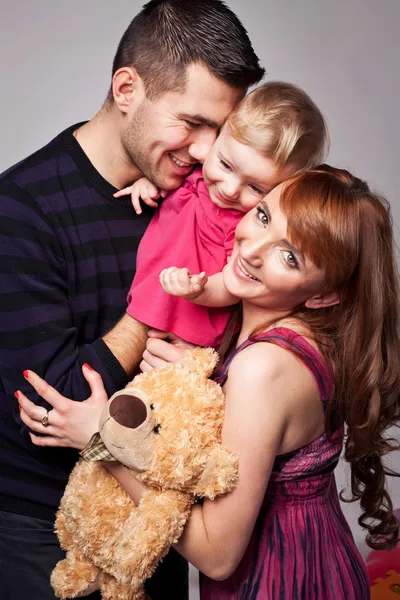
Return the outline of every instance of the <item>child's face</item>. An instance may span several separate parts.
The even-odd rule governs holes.
[[[233,209],[247,213],[257,205],[263,197],[291,173],[284,170],[279,170],[273,161],[249,146],[238,141],[230,134],[229,125],[225,124],[218,138],[207,156],[203,166],[203,177],[209,191],[211,199],[218,207],[225,209]]]

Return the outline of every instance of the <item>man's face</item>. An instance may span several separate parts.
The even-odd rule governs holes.
[[[203,162],[228,114],[236,104],[245,95],[245,90],[238,90],[217,79],[204,67],[197,64],[188,66],[186,86],[183,92],[167,92],[155,100],[149,100],[146,96],[142,85],[136,92],[136,109],[127,114],[127,124],[122,133],[122,143],[127,156],[149,180],[161,189],[172,190],[182,185],[184,178],[192,171],[194,163]]]

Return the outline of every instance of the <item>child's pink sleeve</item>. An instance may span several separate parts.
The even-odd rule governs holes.
[[[224,245],[226,254],[226,257],[227,263],[230,258],[232,254],[235,242],[235,232],[238,221],[233,224],[231,229],[228,232],[225,239]]]

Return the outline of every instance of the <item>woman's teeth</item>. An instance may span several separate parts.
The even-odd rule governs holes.
[[[246,276],[251,279],[255,281],[260,281],[259,279],[253,276],[249,273],[246,270],[238,260],[238,266],[240,271]]]

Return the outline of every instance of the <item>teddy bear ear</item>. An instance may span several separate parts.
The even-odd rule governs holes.
[[[232,491],[236,484],[238,479],[238,459],[234,453],[220,444],[216,444],[210,453],[207,458],[206,465],[194,491],[195,495],[205,498],[213,499],[217,496]]]
[[[207,378],[211,375],[219,359],[217,352],[211,348],[196,347],[187,351],[179,362],[191,371],[191,372],[203,375]]]

